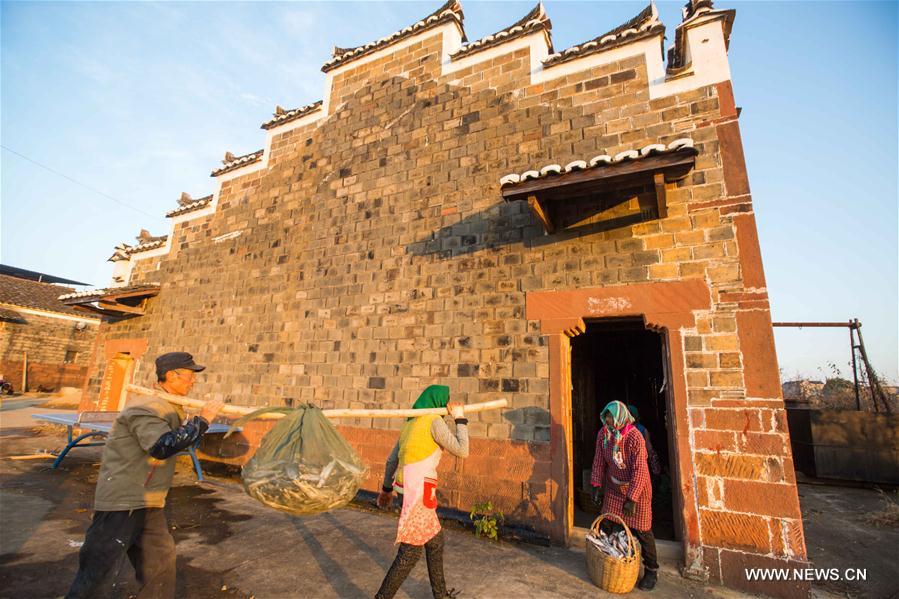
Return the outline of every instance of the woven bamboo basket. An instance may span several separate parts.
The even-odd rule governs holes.
[[[629,528],[620,517],[609,513],[605,513],[596,518],[591,526],[591,531],[599,536],[600,526],[603,520],[607,518],[617,520],[623,527],[626,532],[633,557],[627,558],[618,558],[605,554],[590,541],[586,540],[586,563],[588,574],[592,582],[605,591],[624,595],[634,589],[639,574],[641,558],[639,545],[635,541]]]

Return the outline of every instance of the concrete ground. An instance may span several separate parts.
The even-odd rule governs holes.
[[[188,464],[180,464],[166,512],[178,547],[179,596],[192,598],[235,597],[278,598],[283,597],[372,597],[394,556],[395,516],[349,508],[310,517],[293,517],[268,509],[243,493],[234,480],[213,477],[209,483],[196,484]],[[77,567],[77,551],[89,523],[100,448],[74,449],[60,470],[48,470],[49,459],[11,460],[7,457],[60,448],[65,444],[62,430],[44,426],[34,427],[29,415],[37,409],[24,400],[19,408],[5,401],[0,421],[0,597],[60,597],[66,592]],[[446,571],[449,585],[463,590],[463,598],[547,597],[562,598],[609,596],[592,585],[586,575],[583,553],[560,548],[488,542],[462,531],[446,530]],[[671,564],[664,564],[654,597],[739,597],[739,593],[682,579]],[[421,560],[397,597],[430,598],[426,567]],[[129,564],[117,576],[126,592],[137,590]]]
[[[818,588],[843,597],[855,597],[869,599],[899,599],[899,529],[895,526],[875,525],[866,521],[867,516],[884,510],[886,498],[874,489],[845,487],[823,484],[820,480],[798,485],[808,554],[815,567],[825,569],[836,568],[841,572],[851,568],[865,569],[867,573],[867,581],[853,582],[833,580],[817,583]]]

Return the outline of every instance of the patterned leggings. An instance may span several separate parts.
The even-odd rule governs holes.
[[[454,589],[447,591],[444,577],[443,560],[444,541],[443,530],[423,546],[419,546],[401,543],[396,557],[383,581],[375,599],[392,599],[420,558],[424,548],[432,592],[435,599],[451,599],[458,594]]]

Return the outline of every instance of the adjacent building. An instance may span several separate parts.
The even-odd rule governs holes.
[[[57,391],[64,387],[82,388],[85,383],[88,365],[92,360],[100,319],[86,314],[58,300],[61,293],[73,292],[74,288],[61,285],[56,283],[82,284],[78,282],[7,266],[0,266],[0,376],[11,384],[15,392],[36,391]]]

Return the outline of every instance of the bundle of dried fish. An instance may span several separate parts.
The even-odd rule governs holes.
[[[616,533],[608,533],[600,530],[598,535],[594,530],[587,534],[586,540],[594,545],[604,553],[613,557],[620,558],[633,557],[633,551],[625,531],[621,530]]]
[[[286,414],[265,437],[256,453],[243,468],[242,479],[244,487],[248,494],[268,506],[297,515],[314,514],[346,505],[355,496],[367,473],[364,463],[319,409],[313,406],[304,406],[294,410],[275,408],[255,411],[233,424],[232,429],[247,420],[268,412],[277,411]]]

